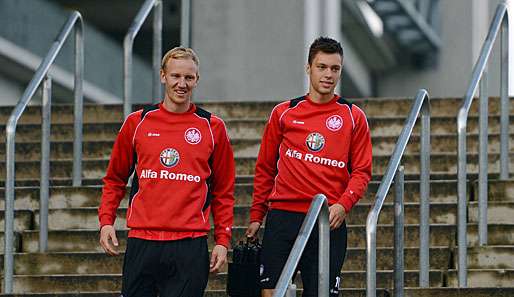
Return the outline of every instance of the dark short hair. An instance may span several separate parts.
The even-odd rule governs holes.
[[[311,45],[309,51],[308,58],[308,62],[310,66],[315,56],[320,52],[331,54],[334,53],[338,53],[343,59],[343,49],[340,43],[337,41],[331,38],[325,37],[318,37]]]

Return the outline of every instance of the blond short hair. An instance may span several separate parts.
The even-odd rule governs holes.
[[[175,47],[167,52],[162,59],[161,66],[161,70],[165,70],[166,65],[169,59],[191,59],[195,63],[198,68],[199,66],[199,59],[197,55],[191,48],[179,47]]]

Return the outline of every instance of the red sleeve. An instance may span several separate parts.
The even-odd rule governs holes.
[[[211,191],[212,198],[211,207],[214,223],[214,235],[216,244],[222,245],[229,248],[233,221],[234,197],[235,169],[235,163],[233,153],[226,130],[225,125],[222,120],[212,115],[211,120],[212,130],[215,143],[211,161],[212,170]]]
[[[372,169],[372,148],[370,132],[366,117],[363,111],[358,107],[354,105],[352,108],[352,114],[355,124],[351,140],[350,155],[349,157],[351,169],[350,179],[347,188],[339,200],[338,203],[342,205],[347,213],[351,210],[351,209],[363,196],[371,179]]]
[[[282,141],[282,132],[280,124],[280,113],[278,111],[282,105],[278,105],[272,112],[269,120],[265,127],[256,164],[254,181],[253,202],[250,211],[250,222],[258,222],[262,223],[268,209],[267,200],[274,186],[276,174],[278,174],[277,163],[279,156],[279,148]]]
[[[113,225],[116,217],[116,211],[119,206],[120,202],[125,196],[127,181],[132,172],[134,150],[132,141],[137,124],[140,122],[141,112],[135,112],[128,116],[121,128],[118,134],[113,147],[110,160],[105,177],[103,179],[104,186],[103,186],[100,206],[98,210],[99,215],[100,227],[107,225]]]

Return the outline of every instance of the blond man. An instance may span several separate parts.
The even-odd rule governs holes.
[[[116,139],[105,178],[99,213],[100,229],[100,244],[107,254],[116,256],[118,243],[114,227],[116,211],[125,194],[126,185],[130,175],[134,173],[127,213],[128,239],[123,268],[122,297],[160,296],[173,297],[202,297],[206,287],[209,272],[217,272],[226,261],[233,220],[235,166],[233,154],[223,121],[191,102],[191,95],[199,80],[199,59],[192,49],[179,47],[171,50],[163,58],[160,73],[161,82],[165,88],[165,96],[161,103],[134,112],[126,118]],[[210,229],[209,215],[212,211],[214,222],[214,246],[210,258],[208,253],[207,236]]]

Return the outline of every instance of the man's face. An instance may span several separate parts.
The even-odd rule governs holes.
[[[192,59],[174,59],[172,58],[167,61],[164,72],[161,68],[160,75],[161,83],[165,84],[165,97],[173,103],[179,105],[189,103],[193,90],[197,85],[199,77],[198,74],[198,67]]]
[[[311,89],[319,93],[320,95],[324,95],[333,93],[336,86],[339,81],[341,75],[342,65],[342,57],[338,53],[334,53],[330,54],[328,53],[320,52],[317,53],[312,61],[311,65],[307,65],[307,72],[309,76],[310,83]]]

